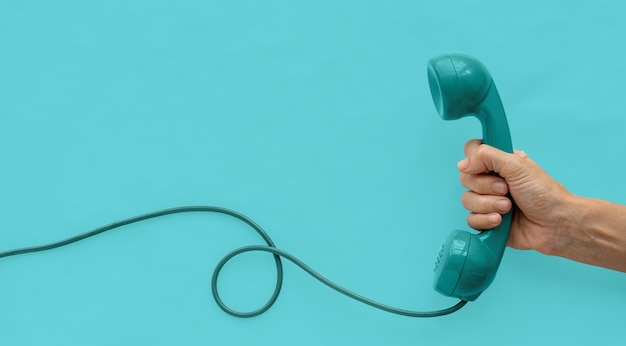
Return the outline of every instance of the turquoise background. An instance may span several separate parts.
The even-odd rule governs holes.
[[[3,0],[0,4],[0,220],[0,251],[54,241],[136,214],[181,205],[218,205],[244,212],[264,227],[280,247],[298,256],[315,269],[356,292],[395,306],[418,310],[439,309],[457,302],[432,290],[432,265],[440,243],[451,229],[467,229],[456,167],[466,140],[482,135],[476,119],[443,122],[434,110],[426,77],[426,61],[439,53],[461,51],[477,56],[490,69],[502,96],[516,148],[522,149],[573,192],[626,204],[625,113],[622,103],[626,90],[625,5],[618,1],[330,1],[139,1]],[[454,315],[433,319],[414,319],[388,314],[344,298],[286,262],[284,291],[275,306],[261,317],[241,320],[224,314],[213,302],[209,286],[212,269],[222,256],[235,247],[262,243],[256,234],[240,222],[221,215],[176,215],[129,226],[60,250],[3,259],[0,264],[0,345],[449,345],[455,343],[470,345],[616,345],[623,344],[626,274],[508,248],[495,283],[478,299]],[[247,253],[226,266],[220,285],[224,300],[236,309],[255,310],[269,296],[275,275],[270,255]]]

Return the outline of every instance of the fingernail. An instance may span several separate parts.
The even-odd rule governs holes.
[[[488,217],[488,221],[493,224],[497,223],[499,220],[499,216],[496,214],[490,214]]]
[[[493,186],[493,191],[500,194],[504,194],[506,193],[508,189],[507,185],[503,182],[495,182]]]
[[[457,168],[461,171],[463,171],[468,168],[469,164],[469,162],[467,158],[465,158],[457,163]]]
[[[498,200],[496,203],[496,209],[501,212],[505,212],[508,211],[509,207],[509,201],[507,200]]]

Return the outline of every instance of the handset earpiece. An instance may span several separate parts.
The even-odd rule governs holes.
[[[485,66],[473,57],[462,54],[446,54],[431,59],[428,64],[428,76],[432,97],[438,112],[444,120],[455,120],[467,116],[476,116],[482,124],[483,134],[483,143],[487,144],[509,153],[513,152],[510,134],[503,106],[494,82]],[[463,231],[453,231],[445,240],[441,247],[435,263],[435,278],[434,287],[439,293],[469,301],[475,300],[492,282],[502,258],[509,235],[513,213],[513,209],[502,217],[502,222],[498,227],[475,234]]]

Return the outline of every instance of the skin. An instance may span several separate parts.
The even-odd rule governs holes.
[[[482,144],[480,140],[472,140],[466,143],[464,150],[466,158],[458,162],[461,184],[469,190],[462,195],[462,204],[470,213],[467,220],[469,226],[478,230],[490,229],[500,224],[501,215],[509,211],[513,205],[507,194],[515,201],[515,209],[508,246],[523,250],[535,250],[543,254],[557,256],[588,264],[626,272],[626,206],[613,203],[603,200],[583,197],[570,193],[566,188],[551,177],[523,151],[517,151],[512,154],[504,152],[490,146]],[[489,173],[498,172],[499,177]]]

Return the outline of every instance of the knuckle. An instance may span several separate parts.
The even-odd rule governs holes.
[[[469,227],[475,228],[474,219],[474,214],[471,214],[471,213],[467,216],[466,221]]]
[[[464,146],[464,151],[467,155],[468,154],[472,153],[475,149],[477,147],[481,145],[482,141],[483,140],[477,139],[473,139],[468,141],[467,141]]]
[[[492,176],[481,174],[461,174],[460,179],[461,185],[466,188],[476,193],[481,194],[494,194],[492,186],[494,182],[494,177]]]
[[[482,158],[483,157],[491,150],[491,147],[485,144],[480,144],[476,150],[475,153],[477,156]]]
[[[502,167],[502,175],[510,176],[513,175],[523,169],[524,166],[526,162],[525,158],[521,157],[517,155],[511,155],[507,161],[506,161]]]
[[[470,139],[472,140],[469,140],[465,143],[464,148],[466,149],[470,149],[474,146],[476,145],[476,140],[474,139]]]
[[[471,203],[470,205],[471,195],[470,197],[471,192],[467,191],[461,195],[461,203],[463,206],[465,208],[469,210],[470,210]]]
[[[480,204],[477,209],[481,212],[492,212],[494,209],[493,205],[495,204],[489,196],[481,196],[480,203]]]
[[[470,188],[470,182],[471,178],[469,174],[461,173],[459,178],[460,182],[463,187]]]
[[[480,220],[480,215],[478,214],[472,213],[468,215],[467,220],[467,224],[472,228],[478,230],[484,229],[484,228]]]
[[[481,195],[476,193],[472,191],[466,191],[461,197],[461,202],[464,208],[472,212],[477,213],[481,213],[490,212],[494,211],[493,202],[490,197]]]

